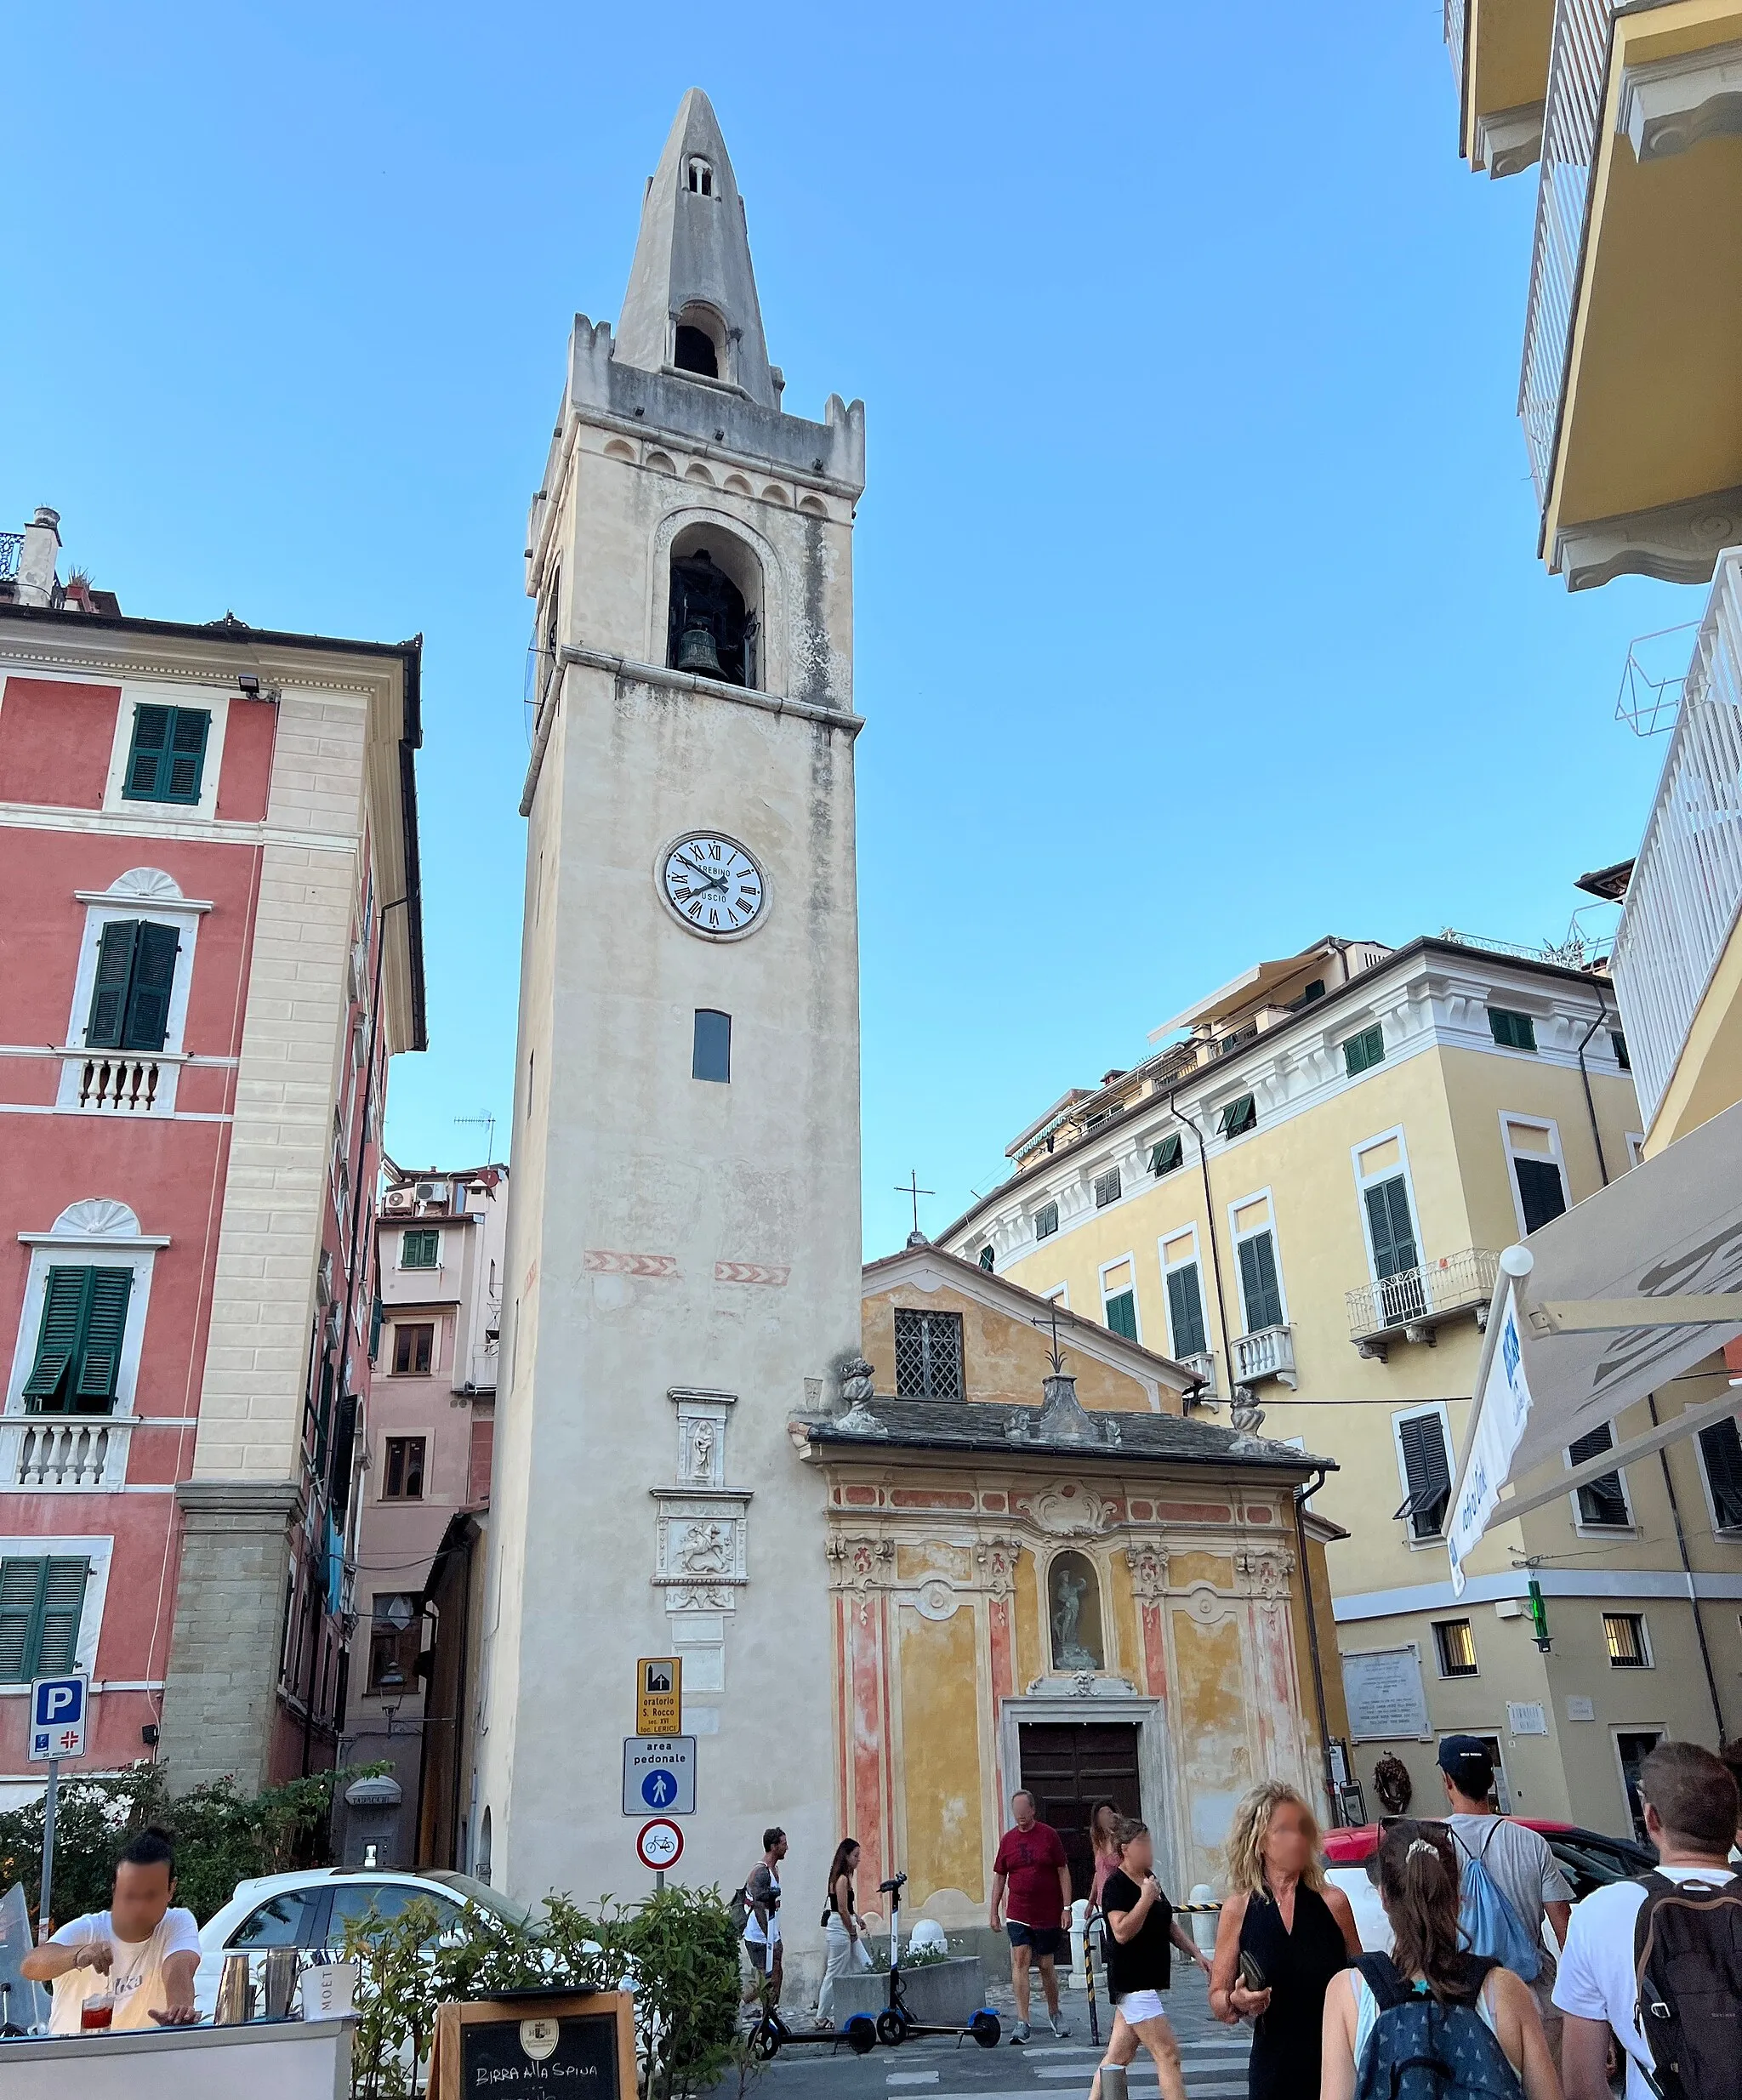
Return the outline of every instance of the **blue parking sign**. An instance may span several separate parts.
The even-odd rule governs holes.
[[[34,1680],[31,1687],[28,1756],[31,1760],[39,1761],[80,1756],[84,1753],[88,1682],[83,1674]]]

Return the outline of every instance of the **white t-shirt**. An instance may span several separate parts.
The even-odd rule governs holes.
[[[1638,1881],[1623,1881],[1599,1887],[1574,1907],[1553,1991],[1553,2003],[1562,2012],[1608,2023],[1628,2057],[1627,2100],[1654,2100],[1639,2066],[1651,2063],[1650,2053],[1635,2018],[1637,1989],[1634,1968],[1634,1931],[1647,1891]],[[1708,1867],[1664,1866],[1658,1870],[1672,1881],[1729,1879],[1722,1870]]]
[[[144,2029],[154,2025],[150,2012],[164,2010],[169,2001],[162,1964],[168,1955],[201,1953],[197,1926],[191,1911],[170,1907],[148,1940],[128,1943],[115,1935],[109,1910],[76,1918],[51,1935],[54,1944],[71,1945],[91,1941],[107,1941],[113,1956],[107,1976],[88,1966],[69,1970],[54,1980],[49,2032],[76,2035],[81,2029],[81,2009],[86,1997],[111,1994],[115,2000],[114,2029]]]

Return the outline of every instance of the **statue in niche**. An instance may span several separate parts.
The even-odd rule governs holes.
[[[730,1543],[725,1527],[716,1522],[694,1522],[688,1526],[675,1556],[677,1566],[686,1574],[727,1573]]]
[[[1049,1574],[1050,1613],[1054,1669],[1071,1671],[1099,1670],[1105,1667],[1101,1642],[1098,1586],[1093,1568],[1083,1556],[1067,1552],[1055,1559]]]
[[[688,1475],[692,1481],[705,1482],[712,1478],[712,1464],[716,1437],[716,1425],[711,1418],[701,1417],[692,1421],[689,1431],[688,1458]]]

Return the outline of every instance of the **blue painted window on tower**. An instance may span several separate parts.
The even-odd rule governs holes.
[[[692,1077],[697,1080],[721,1083],[731,1081],[731,1015],[714,1010],[696,1010],[694,1016]]]

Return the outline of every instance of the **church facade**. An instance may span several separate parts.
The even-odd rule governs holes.
[[[1312,1680],[1308,1592],[1328,1529],[1301,1512],[1316,1460],[1184,1414],[1188,1373],[1101,1327],[1061,1316],[1015,1286],[924,1245],[861,1272],[851,540],[864,475],[863,407],[831,396],[820,423],[788,414],[764,339],[742,201],[712,109],[692,90],[652,178],[618,327],[576,318],[561,406],[528,530],[527,589],[538,605],[538,708],[523,806],[529,830],[512,1183],[491,1528],[465,1862],[527,1899],[562,1888],[583,1902],[643,1886],[622,1777],[639,1657],[682,1657],[683,1730],[697,1745],[681,1879],[735,1888],[776,1823],[790,1839],[789,1972],[819,1962],[821,1888],[835,1841],[850,1830],[868,1849],[862,1885],[905,1867],[912,1904],[952,1925],[982,1918],[1005,1796],[1025,1781],[1070,1814],[1096,1784],[1151,1819],[1176,1881],[1207,1874],[1238,1785],[1271,1771],[1318,1788],[1327,1710]]]

